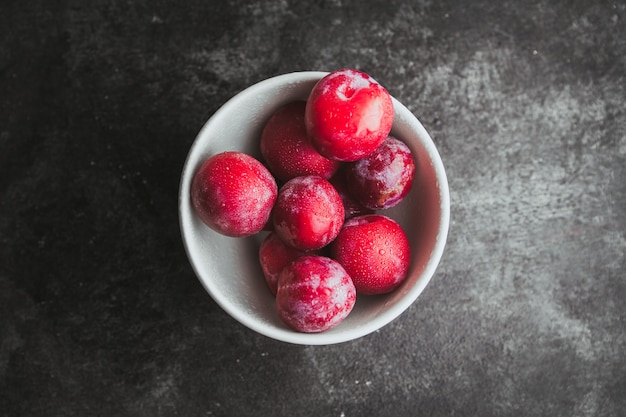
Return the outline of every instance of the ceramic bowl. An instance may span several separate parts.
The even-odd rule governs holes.
[[[355,307],[346,319],[336,327],[321,333],[302,333],[292,330],[283,323],[276,312],[274,297],[266,287],[258,259],[259,246],[265,236],[264,232],[248,238],[234,238],[221,235],[206,227],[195,213],[190,201],[190,189],[193,176],[203,162],[212,155],[229,150],[242,151],[260,159],[259,141],[262,128],[269,117],[282,105],[295,100],[305,100],[316,82],[328,73],[322,72],[296,72],[270,78],[249,87],[225,103],[203,126],[191,147],[182,172],[179,195],[179,218],[182,237],[189,260],[199,280],[215,302],[236,320],[258,333],[280,341],[305,345],[325,345],[349,341],[364,336],[381,328],[399,316],[418,298],[433,276],[443,253],[449,226],[450,204],[447,179],[440,156],[431,138],[419,120],[400,102],[393,98],[395,115],[392,134],[406,143],[413,152],[417,167],[415,180],[411,191],[398,206],[381,212],[399,222],[407,233],[411,244],[412,260],[408,276],[398,288],[389,294],[374,296],[358,296]]]

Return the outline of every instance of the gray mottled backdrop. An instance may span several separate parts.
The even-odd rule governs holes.
[[[0,416],[408,416],[624,416],[626,407],[626,4],[622,1],[351,1],[250,1],[10,0],[0,3]],[[422,296],[405,314],[376,333],[352,342],[326,347],[289,346],[255,334],[225,314],[202,289],[185,256],[178,229],[177,198],[179,176],[188,149],[205,120],[230,97],[251,84],[274,75],[301,70],[330,70],[350,66],[369,72],[421,119],[439,147],[451,187],[452,219],[448,245],[438,271]]]

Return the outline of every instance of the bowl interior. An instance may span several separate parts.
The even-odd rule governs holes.
[[[429,135],[414,115],[394,98],[395,117],[392,134],[406,143],[411,149],[416,159],[416,177],[412,190],[398,206],[380,213],[392,217],[404,227],[411,243],[412,261],[408,276],[398,289],[389,294],[378,296],[359,296],[352,312],[341,324],[323,333],[307,334],[293,331],[282,322],[276,313],[273,295],[267,289],[258,260],[258,249],[265,233],[246,238],[234,238],[223,236],[206,227],[195,213],[190,203],[190,186],[195,172],[208,157],[224,151],[236,150],[260,157],[259,142],[262,129],[269,117],[282,105],[298,99],[305,100],[315,83],[324,76],[326,72],[297,72],[268,79],[252,86],[232,98],[211,117],[200,131],[190,150],[182,173],[179,196],[179,212],[181,232],[186,251],[196,274],[210,295],[227,313],[246,326],[271,338],[297,344],[316,345],[338,343],[361,337],[389,323],[413,303],[431,279],[443,252],[449,224],[449,198],[447,181],[440,157]]]

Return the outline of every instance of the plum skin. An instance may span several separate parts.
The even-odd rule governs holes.
[[[377,148],[388,135],[392,127],[394,116],[393,102],[388,91],[369,75],[361,71],[353,69],[341,69],[329,73],[316,83],[308,97],[305,113],[305,123],[309,140],[318,152],[329,159],[351,162],[363,158]]]
[[[313,333],[325,331],[337,325],[345,319],[354,307],[356,300],[356,289],[350,277],[342,266],[337,262],[330,258],[318,255],[306,255],[296,259],[283,269],[279,277],[276,299],[276,308],[279,316],[288,326],[300,332]]]
[[[277,292],[278,281],[280,274],[284,268],[294,260],[306,253],[287,246],[274,232],[270,232],[262,242],[259,248],[259,261],[267,286],[271,293],[275,296]]]
[[[351,218],[346,221],[340,233],[330,246],[330,256],[341,264],[351,277],[356,288],[358,294],[372,295],[388,293],[397,288],[406,277],[410,263],[410,245],[407,237],[401,226],[394,220],[386,216],[378,214],[371,214]]]
[[[336,189],[341,197],[344,204],[345,219],[351,218],[357,216],[367,214],[373,214],[374,210],[368,208],[359,203],[350,193],[348,187],[346,180],[348,164],[344,164],[337,172],[334,176],[329,179],[329,181]]]
[[[272,214],[274,230],[283,242],[291,247],[304,251],[320,249],[329,244],[339,233],[343,224],[345,212],[343,202],[340,195],[330,182],[318,176],[311,175],[298,177],[291,179],[280,188]]]
[[[261,134],[260,149],[265,162],[274,176],[280,181],[285,182],[298,176],[311,175],[318,175],[328,180],[339,168],[340,162],[329,159],[318,153],[308,140],[304,118],[306,105],[306,101],[293,101],[279,108],[266,123]]]
[[[253,157],[244,153],[235,151],[227,151],[209,157],[200,167],[194,176],[191,186],[190,195],[194,210],[204,224],[221,234],[232,237],[244,237],[254,235],[263,229],[268,221],[278,193],[278,187],[274,178],[266,167],[259,161]]]
[[[410,148],[403,142],[390,135],[376,150],[369,155],[348,165],[345,177],[346,187],[350,192],[352,198],[365,207],[372,210],[379,210],[391,208],[400,203],[409,192],[413,184],[416,167]]]

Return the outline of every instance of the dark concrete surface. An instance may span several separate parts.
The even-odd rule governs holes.
[[[626,3],[622,1],[352,1],[335,1],[5,0],[0,3],[0,416],[564,416],[626,416]],[[452,220],[448,245],[438,271],[422,296],[405,314],[376,333],[349,343],[324,347],[297,346],[277,342],[249,331],[221,310],[201,287],[185,256],[178,228],[177,196],[180,173],[188,149],[205,120],[230,97],[251,84],[274,75],[301,70],[329,70],[352,66],[370,73],[422,120],[435,140],[447,170],[451,190]]]

